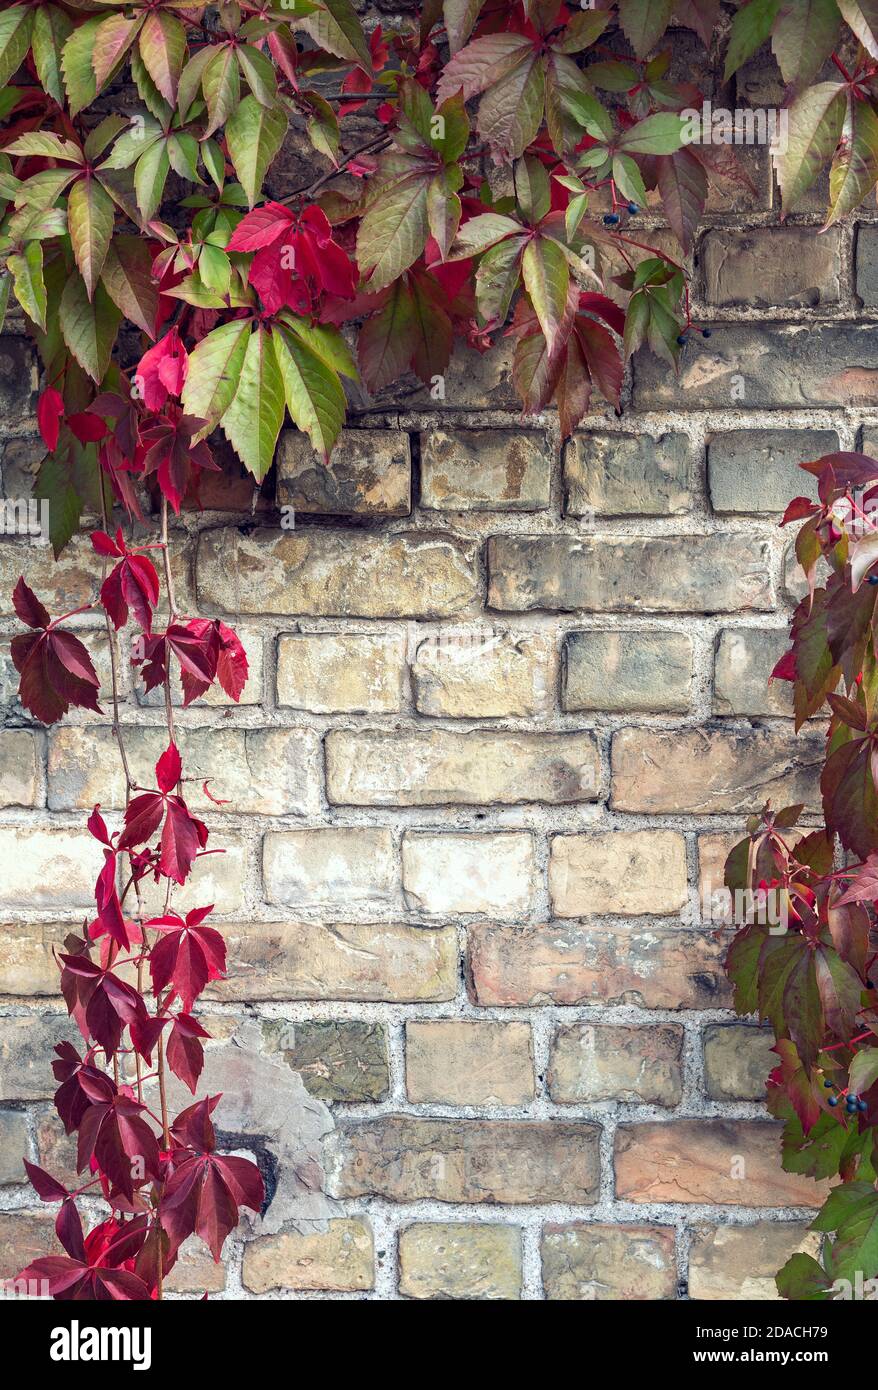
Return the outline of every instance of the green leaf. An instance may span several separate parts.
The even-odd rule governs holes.
[[[105,15],[98,15],[75,27],[64,45],[61,61],[64,80],[71,116],[75,115],[95,99],[97,88],[92,58],[98,31],[105,20]]]
[[[546,236],[529,241],[525,247],[522,259],[522,270],[524,282],[547,342],[549,354],[553,356],[559,344],[562,328],[566,318],[569,286],[569,270],[564,252],[557,242]]]
[[[33,131],[21,135],[5,146],[5,154],[22,155],[66,160],[78,164],[83,164],[82,155],[78,147],[72,141],[64,140],[50,132]]]
[[[8,84],[23,62],[28,52],[31,40],[33,10],[21,5],[15,5],[0,14],[0,90]]]
[[[344,394],[337,374],[295,334],[281,328],[274,333],[274,347],[283,382],[283,388],[289,413],[297,427],[307,433],[316,451],[327,458],[343,426],[346,405]]]
[[[607,141],[612,138],[613,126],[609,115],[595,96],[582,72],[571,59],[552,52],[546,67],[546,117],[552,143],[559,152],[571,150],[581,139],[582,130],[597,139]]]
[[[170,166],[166,140],[160,140],[148,147],[138,160],[134,172],[134,184],[138,208],[145,223],[153,218],[161,203]]]
[[[797,1251],[788,1260],[776,1277],[776,1285],[781,1297],[791,1300],[804,1301],[825,1301],[830,1299],[831,1281],[819,1263],[813,1256]]]
[[[870,1279],[878,1275],[878,1192],[873,1190],[869,1199],[854,1208],[846,1217],[839,1228],[838,1235],[831,1252],[831,1268],[836,1280],[844,1278],[854,1282],[859,1274],[862,1279]]]
[[[287,130],[287,119],[284,110],[264,108],[251,93],[242,100],[226,123],[226,138],[229,152],[239,180],[247,195],[249,206],[253,207],[259,197],[266,172],[279,151]]]
[[[830,172],[830,208],[826,225],[830,226],[853,211],[862,203],[878,182],[878,117],[868,102],[855,100],[848,92],[845,118],[839,147],[833,160]]]
[[[207,425],[200,433],[200,438],[211,432],[233,401],[251,334],[248,321],[238,319],[222,325],[211,332],[199,342],[190,354],[188,375],[182,393],[182,403],[187,414],[205,420]]]
[[[874,0],[837,0],[837,4],[843,18],[872,58],[878,60],[878,3]]]
[[[252,93],[262,105],[271,106],[277,102],[277,82],[274,68],[270,60],[255,46],[248,44],[239,44],[236,50],[241,71]]]
[[[551,192],[549,176],[541,160],[532,155],[526,155],[515,163],[513,172],[515,195],[519,210],[524,220],[533,226],[548,214],[551,204]]]
[[[375,392],[399,378],[408,370],[415,348],[416,333],[413,300],[406,278],[393,281],[386,300],[380,309],[365,321],[358,336],[358,357],[364,382],[370,391]]]
[[[586,9],[572,17],[563,32],[552,41],[552,47],[555,52],[566,54],[578,53],[592,45],[603,33],[611,19],[610,12]]]
[[[700,160],[690,148],[683,148],[668,156],[657,156],[655,163],[657,181],[664,213],[684,251],[689,252],[706,203],[708,188],[707,174]]]
[[[672,112],[661,112],[646,118],[623,132],[617,142],[618,151],[630,154],[670,155],[681,148],[683,144],[683,133],[687,125],[680,116]]]
[[[860,1096],[871,1088],[878,1079],[878,1048],[860,1048],[850,1065],[848,1084],[851,1093]]]
[[[41,242],[32,241],[26,244],[22,252],[10,255],[7,260],[7,268],[12,276],[16,299],[29,318],[44,332],[46,331],[47,298],[43,275],[43,256]]]
[[[283,326],[291,331],[316,355],[335,371],[355,381],[359,379],[359,373],[349,348],[339,330],[330,324],[312,323],[289,312],[282,315]]]
[[[823,82],[803,92],[789,109],[787,147],[778,151],[775,161],[785,214],[792,210],[812,185],[835,150],[842,132],[846,110],[845,85],[835,82]]]
[[[92,298],[101,272],[114,226],[115,204],[94,176],[86,176],[76,181],[70,190],[68,201],[68,225],[75,259],[86,286],[88,297]]]
[[[479,106],[477,121],[478,132],[499,158],[508,160],[520,157],[528,146],[535,140],[541,126],[545,103],[545,68],[535,48],[528,44],[528,50],[522,60],[505,76],[486,91]]]
[[[282,375],[276,357],[273,335],[260,325],[249,336],[236,390],[233,399],[222,415],[221,426],[233,448],[257,480],[261,482],[272,465],[274,452],[284,413],[284,396]]]
[[[12,285],[12,277],[10,273],[4,272],[0,274],[0,332],[3,328],[9,301]]]
[[[335,112],[328,102],[315,91],[299,92],[298,97],[309,109],[311,113],[307,120],[307,132],[313,148],[337,166],[340,143],[340,133],[338,119]]]
[[[434,170],[428,163],[408,155],[387,156],[379,165],[379,176],[371,187],[369,205],[360,223],[357,238],[357,263],[370,292],[382,289],[393,281],[417,259],[424,249],[429,229],[427,205],[427,192]]]
[[[452,56],[461,50],[472,32],[479,14],[486,0],[444,0],[444,17],[450,49]]]
[[[523,233],[524,229],[521,223],[510,217],[495,213],[484,213],[470,219],[459,228],[450,259],[466,259],[479,254],[510,236]]]
[[[61,56],[64,44],[74,28],[69,18],[57,5],[45,4],[34,9],[33,33],[31,41],[34,61],[41,85],[60,106],[66,101],[61,64]]]
[[[146,243],[139,236],[115,236],[108,245],[101,277],[104,285],[113,301],[124,316],[146,332],[150,338],[155,338],[155,329],[158,306],[158,289],[152,277],[152,255]]]
[[[143,15],[132,17],[119,13],[107,16],[96,32],[91,52],[91,63],[97,90],[101,89],[121,65],[143,26],[144,20]]]
[[[637,203],[641,207],[645,207],[647,198],[646,191],[638,165],[631,156],[619,154],[613,158],[613,178],[619,193],[627,200]]]
[[[508,238],[492,246],[482,257],[476,273],[475,285],[477,306],[482,321],[486,324],[492,323],[500,326],[506,321],[513,294],[520,282],[522,253],[527,239],[522,236]]]
[[[151,146],[161,139],[163,134],[161,126],[153,117],[140,115],[134,118],[129,126],[117,138],[110,153],[100,166],[100,171],[111,170],[124,170],[134,164],[145,152]]]
[[[139,49],[136,45],[130,52],[130,70],[139,95],[149,111],[161,123],[163,130],[170,125],[174,109],[161,94],[146,66],[140,53]]]
[[[100,383],[107,371],[121,316],[101,283],[97,285],[93,300],[89,300],[85,284],[79,273],[74,269],[67,278],[59,306],[59,322],[64,341],[78,363],[95,383]]]
[[[780,0],[750,0],[744,7],[739,8],[732,21],[729,45],[726,56],[724,77],[726,82],[757,51],[768,38],[777,15]]]
[[[296,27],[306,31],[317,45],[335,56],[362,66],[367,73],[372,71],[371,55],[359,19],[348,0],[322,0],[322,8],[301,20]]]
[[[207,44],[189,57],[183,68],[178,82],[177,95],[177,103],[180,114],[184,119],[202,90],[202,81],[205,68],[221,51],[217,46]]]
[[[447,165],[456,162],[466,149],[470,133],[470,122],[462,97],[459,93],[444,101],[437,109],[436,116],[440,118],[444,126],[444,134],[431,134],[430,144],[441,153]]]
[[[568,242],[572,242],[574,238],[588,207],[589,198],[586,192],[573,195],[565,211],[565,232]]]
[[[666,29],[673,11],[673,0],[619,0],[618,6],[620,23],[638,58],[643,58],[660,40]]]
[[[48,502],[49,536],[56,559],[67,543],[79,528],[83,506],[89,503],[93,505],[98,495],[96,486],[98,477],[95,444],[81,445],[66,426],[62,426],[58,448],[54,453],[46,456],[42,462],[33,488],[34,496]]]
[[[124,115],[112,114],[103,118],[88,134],[83,149],[87,160],[92,161],[98,158],[112,141],[116,139],[129,125],[128,119]]]
[[[427,216],[430,235],[434,238],[438,246],[442,260],[446,259],[460,222],[461,212],[461,204],[460,199],[450,186],[447,171],[441,169],[429,183],[427,190]]]
[[[202,77],[202,87],[208,108],[209,121],[205,131],[206,136],[211,135],[226,122],[240,102],[240,83],[239,68],[236,50],[225,44],[217,50],[204,69]]]
[[[839,32],[840,18],[836,0],[796,0],[795,4],[788,3],[782,6],[772,31],[772,49],[786,84],[802,87],[812,82],[833,50]]]
[[[159,92],[172,108],[176,106],[178,85],[186,54],[186,32],[182,22],[175,16],[162,10],[150,10],[139,36],[139,51],[145,67]]]
[[[205,168],[219,191],[223,191],[225,170],[225,161],[220,147],[215,140],[209,138],[202,140],[200,147],[201,157]]]

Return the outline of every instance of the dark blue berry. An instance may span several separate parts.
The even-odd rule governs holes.
[[[878,574],[870,574],[867,578],[867,582],[871,585],[878,585]]]
[[[834,1088],[834,1081],[827,1079],[823,1083],[825,1088],[830,1089]]]
[[[828,1098],[828,1105],[831,1107],[836,1107],[839,1103],[839,1096],[833,1095]]]
[[[861,1098],[857,1103],[857,1111],[864,1112],[868,1110],[868,1102]]]
[[[630,201],[627,206],[627,210],[631,216],[635,215],[639,213],[640,209],[639,205],[636,202]]]
[[[677,337],[676,341],[679,346],[684,347],[688,342],[688,336],[686,333],[682,333]]]
[[[704,328],[702,331],[702,335],[704,339],[709,339],[712,335],[712,330],[709,328]]]
[[[611,226],[618,224],[620,220],[619,214],[614,213],[604,214],[603,220],[604,224]]]

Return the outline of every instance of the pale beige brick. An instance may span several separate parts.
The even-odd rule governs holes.
[[[296,430],[283,430],[280,436],[276,460],[278,475],[278,500],[281,505],[292,505],[296,513],[331,515],[407,515],[411,509],[411,463],[409,437],[399,430],[343,429],[327,461],[315,451],[306,435]]]
[[[325,1229],[302,1232],[292,1231],[258,1238],[245,1246],[242,1278],[245,1287],[254,1293],[261,1294],[276,1288],[296,1290],[321,1290],[339,1292],[353,1292],[372,1289],[374,1281],[374,1255],[372,1229],[364,1217],[340,1217],[325,1222]]]
[[[532,899],[535,868],[533,837],[528,833],[465,834],[406,832],[402,846],[403,885],[407,907],[430,914],[479,912],[515,916],[527,912]]]
[[[550,497],[552,450],[545,435],[535,431],[488,429],[464,430],[436,429],[422,434],[421,471],[421,502],[424,507],[444,511],[537,511],[548,508]]]
[[[417,708],[423,714],[437,717],[488,718],[516,716],[535,716],[547,713],[552,705],[553,641],[548,635],[497,630],[459,629],[426,640],[418,646],[412,673]]]
[[[399,1248],[400,1270],[400,1292],[406,1297],[421,1299],[514,1301],[520,1297],[522,1275],[521,1228],[495,1223],[424,1223],[404,1228],[400,1233]]]
[[[555,836],[551,842],[549,884],[555,916],[576,917],[590,915],[665,915],[679,912],[686,900],[687,872],[684,836],[672,831],[614,831],[604,833]]]
[[[401,709],[403,677],[405,665],[405,641],[403,635],[332,633],[283,634],[278,641],[277,696],[280,705],[321,714],[344,713],[392,713]]]
[[[65,936],[70,930],[70,925],[20,922],[0,924],[0,995],[37,996],[59,994],[59,972],[52,950],[61,947]]]
[[[561,1104],[612,1100],[644,1103],[673,1108],[682,1099],[682,1053],[684,1036],[682,1026],[674,1024],[641,1026],[593,1025],[585,1023],[560,1028],[553,1039],[547,1082],[551,1098]]]
[[[0,733],[0,807],[33,807],[39,805],[39,767],[41,759],[40,746],[35,735],[25,731],[5,730]]]
[[[0,905],[9,908],[61,908],[65,910],[92,907],[94,883],[103,861],[100,844],[86,831],[28,827],[0,827],[0,862],[4,866],[0,882]]]
[[[562,666],[562,706],[567,711],[588,710],[627,713],[632,711],[683,712],[689,705],[692,670],[692,642],[688,635],[676,632],[590,630],[571,633],[564,644]]]
[[[726,1101],[743,1100],[765,1100],[767,1076],[779,1063],[778,1055],[772,1051],[775,1039],[770,1029],[759,1028],[744,1024],[710,1024],[704,1031],[704,1062],[706,1094],[713,1099]]]
[[[692,1232],[689,1266],[689,1294],[692,1299],[708,1301],[728,1300],[780,1301],[774,1276],[794,1253],[801,1252],[817,1257],[820,1244],[820,1234],[807,1231],[806,1223],[761,1221],[751,1226],[701,1226]]]
[[[408,1099],[413,1102],[432,1102],[450,1105],[497,1106],[526,1105],[534,1096],[534,1080],[531,1029],[528,1023],[454,1020],[408,1021],[406,1028],[406,1084]]]
[[[675,1254],[675,1233],[672,1227],[572,1223],[563,1225],[548,1225],[544,1229],[541,1245],[543,1281],[546,1298],[551,1301],[637,1301],[675,1298],[677,1280]]]
[[[326,827],[321,829],[270,833],[265,836],[263,852],[263,873],[266,895],[269,901],[287,906],[339,908],[369,902],[393,902],[399,893],[397,858],[390,830],[368,828]]]

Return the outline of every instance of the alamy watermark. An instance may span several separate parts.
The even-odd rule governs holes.
[[[49,500],[30,497],[0,499],[0,534],[11,536],[26,536],[45,546],[49,543]]]
[[[683,122],[682,139],[684,145],[724,145],[747,146],[762,145],[769,146],[773,154],[785,153],[788,143],[788,113],[785,109],[769,108],[714,108],[711,100],[706,100],[701,109],[687,108],[680,113]]]

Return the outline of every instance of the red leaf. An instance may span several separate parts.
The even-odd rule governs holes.
[[[166,1055],[169,1067],[194,1094],[199,1077],[203,1068],[204,1056],[201,1039],[210,1036],[190,1014],[179,1014],[175,1020],[168,1042]]]
[[[161,934],[150,953],[150,971],[154,992],[158,994],[172,983],[175,993],[180,997],[184,1012],[189,1014],[196,999],[210,980],[223,978],[226,967],[226,949],[223,937],[215,929],[200,925],[202,918],[196,914],[189,914],[185,923],[177,916],[152,920],[147,925],[156,927]]]
[[[67,1196],[67,1189],[53,1177],[40,1167],[24,1159],[23,1163],[32,1186],[42,1201],[49,1202],[64,1200]]]
[[[182,770],[182,764],[180,754],[176,745],[172,742],[158,760],[155,767],[158,788],[164,793],[171,792],[180,781]]]
[[[15,586],[12,597],[14,609],[20,620],[27,626],[35,629],[48,627],[52,619],[48,611],[29,587],[23,577],[20,577]]]
[[[144,354],[139,363],[135,378],[144,405],[151,411],[160,411],[170,396],[180,396],[188,371],[188,355],[176,327],[172,327],[166,335]]]
[[[41,393],[37,405],[37,420],[40,433],[47,449],[52,452],[56,450],[58,443],[60,431],[60,423],[64,415],[64,404],[63,399],[59,392],[53,387],[49,387]]]
[[[91,412],[81,412],[69,416],[67,422],[72,432],[81,444],[100,441],[107,435],[108,431],[105,422]]]

